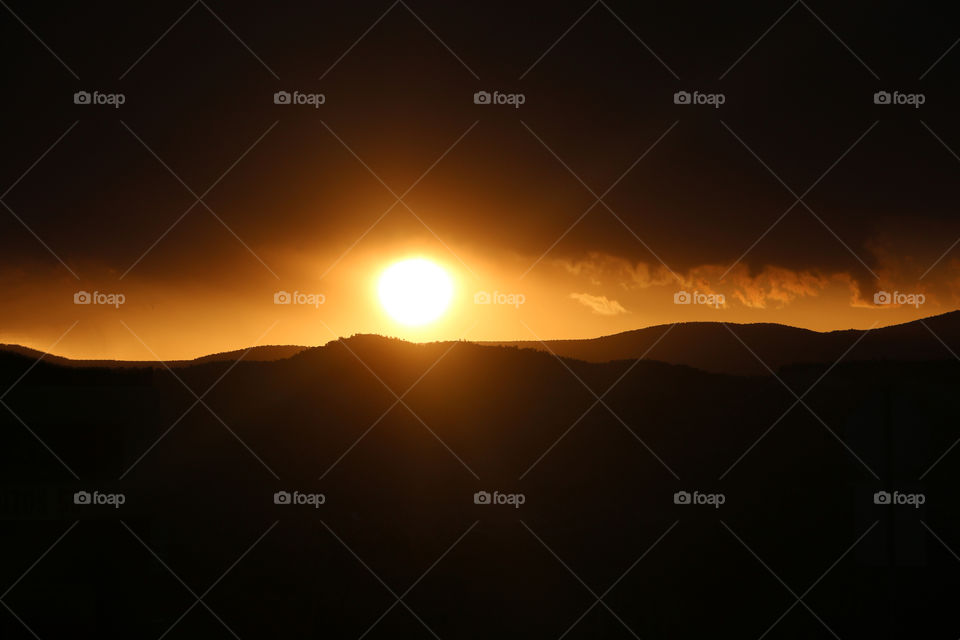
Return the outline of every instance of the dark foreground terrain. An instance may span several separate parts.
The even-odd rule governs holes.
[[[547,352],[461,343],[420,345],[362,335],[271,362],[216,361],[173,368],[77,368],[39,361],[27,354],[0,354],[0,638],[443,638],[957,638],[960,634],[956,605],[960,595],[960,448],[952,449],[960,434],[960,364],[944,346],[929,357],[773,366],[777,375],[735,376],[657,362],[559,360]],[[505,504],[476,504],[477,491]],[[875,504],[876,492],[888,492],[894,504]],[[104,504],[74,504],[78,492]]]

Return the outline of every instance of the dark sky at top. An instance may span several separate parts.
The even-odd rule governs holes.
[[[340,255],[385,210],[405,191],[469,129],[463,138],[404,199],[445,242],[537,257],[615,182],[603,200],[623,222],[598,203],[550,254],[571,259],[595,251],[656,264],[646,245],[674,270],[734,262],[815,182],[804,198],[746,255],[746,265],[849,272],[864,283],[887,254],[923,273],[960,235],[960,162],[947,147],[960,150],[958,78],[960,23],[946,4],[912,2],[598,3],[481,2],[231,3],[36,3],[11,0],[0,18],[6,63],[0,184],[5,192],[74,122],[78,123],[2,200],[75,271],[89,264],[122,274],[194,201],[216,182],[204,200],[231,232],[199,204],[135,267],[141,276],[173,280],[237,261],[259,268],[232,233],[258,252],[272,246]],[[60,269],[58,261],[8,212],[0,211],[0,269]],[[123,92],[127,101],[119,108],[73,104],[75,91]],[[325,94],[321,108],[273,104],[277,90]],[[725,94],[721,108],[673,104],[677,90]],[[381,231],[388,236],[423,227],[404,207],[396,207]],[[473,104],[477,90],[524,93],[523,106]],[[873,104],[878,90],[924,94],[922,107]]]

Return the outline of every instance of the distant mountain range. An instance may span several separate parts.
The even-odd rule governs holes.
[[[213,354],[189,360],[176,360],[164,362],[169,367],[181,367],[210,362],[233,361],[242,358],[246,361],[257,362],[275,361],[288,358],[309,348],[295,345],[265,345]],[[163,366],[159,361],[101,360],[91,360],[71,359],[18,345],[0,344],[0,352],[14,353],[35,359],[43,357],[44,361],[63,366],[84,368],[99,367],[112,367],[135,368]]]
[[[960,364],[926,327],[957,351],[957,313],[879,330],[820,333],[776,325],[687,324],[646,329],[594,340],[550,342],[562,355],[614,361],[559,360],[528,342],[501,347],[459,342],[418,344],[366,334],[314,347],[263,347],[180,363],[173,373],[154,363],[108,363],[113,368],[94,368],[56,357],[37,362],[38,352],[0,352],[0,571],[11,591],[2,601],[36,633],[30,636],[15,617],[0,610],[0,638],[160,638],[183,617],[172,637],[227,638],[219,617],[241,638],[347,637],[423,638],[760,638],[819,638],[954,638],[959,581],[954,549],[960,548],[957,404]],[[778,370],[778,377],[714,374],[693,366],[764,372],[737,337]],[[680,361],[685,365],[630,361],[662,337],[646,358]],[[790,604],[813,585],[809,613]],[[924,505],[882,501],[884,496],[923,497]],[[188,606],[210,587],[209,608]],[[497,502],[497,496],[523,496],[523,504]],[[860,338],[856,348],[834,368],[833,361]],[[123,505],[97,500],[122,495]]]
[[[902,324],[867,330],[844,330],[820,332],[773,323],[739,324],[715,322],[696,322],[654,326],[591,339],[534,341],[477,342],[482,345],[549,351],[561,357],[597,363],[643,358],[649,360],[688,366],[709,372],[743,375],[764,375],[788,365],[801,364],[834,363],[843,356],[846,362],[883,361],[927,361],[953,359],[960,351],[960,310]],[[267,345],[213,354],[190,360],[168,361],[167,366],[178,367],[243,358],[247,361],[264,362],[282,360],[314,348],[294,345]],[[155,361],[75,360],[48,354],[43,360],[56,364],[75,367],[156,367],[162,364]],[[16,345],[0,345],[0,351],[14,352],[31,358],[39,358],[43,352]]]
[[[869,330],[846,330],[819,332],[772,323],[742,324],[711,322],[680,323],[673,325],[659,325],[592,339],[500,342],[486,342],[481,344],[548,350],[559,356],[591,362],[607,362],[615,360],[640,358],[694,367],[709,372],[747,375],[768,373],[767,366],[774,371],[791,364],[834,363],[850,349],[843,361],[920,361],[953,359],[951,352],[960,353],[960,310],[948,313],[902,324]]]

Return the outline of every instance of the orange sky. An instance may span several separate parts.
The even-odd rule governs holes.
[[[602,254],[588,254],[578,261],[548,256],[524,276],[537,256],[500,255],[493,259],[465,247],[449,248],[424,233],[416,242],[383,242],[377,249],[360,243],[331,268],[338,257],[264,253],[264,260],[286,273],[300,273],[298,278],[276,279],[249,254],[233,272],[210,273],[204,278],[169,284],[131,276],[119,281],[115,273],[78,282],[68,275],[51,273],[45,279],[20,276],[13,300],[2,308],[1,342],[19,344],[73,358],[152,359],[182,359],[259,344],[318,345],[345,334],[378,333],[419,341],[456,339],[479,340],[548,339],[594,337],[656,324],[687,321],[776,322],[818,330],[885,326],[956,309],[958,292],[943,279],[932,280],[917,291],[890,279],[883,287],[891,292],[924,294],[919,308],[908,304],[874,305],[874,291],[858,292],[848,273],[800,273],[772,267],[750,277],[744,268],[736,268],[721,281],[725,267],[701,267],[682,274],[683,284],[663,269]],[[387,315],[376,297],[378,274],[393,261],[413,256],[427,257],[444,267],[455,281],[454,298],[448,311],[435,322],[415,329],[398,324]],[[78,290],[101,293],[100,304],[73,304]],[[296,305],[274,304],[277,291],[302,294]],[[691,304],[676,304],[673,297],[682,290],[690,294]],[[103,294],[123,294],[124,304],[112,306]],[[491,304],[482,304],[483,292],[490,294]],[[943,270],[958,269],[952,261]]]

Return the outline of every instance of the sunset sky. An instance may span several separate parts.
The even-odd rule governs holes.
[[[689,321],[775,322],[821,330],[883,326],[954,310],[960,300],[960,141],[957,32],[936,10],[889,3],[816,4],[758,3],[752,12],[734,15],[720,4],[676,3],[645,10],[628,3],[480,3],[467,19],[455,3],[410,2],[308,7],[284,3],[267,13],[224,4],[74,5],[57,15],[26,2],[11,2],[0,23],[9,58],[0,166],[0,340],[77,358],[178,359],[261,344],[319,344],[354,333],[378,333],[412,339],[522,340],[593,337],[656,324]],[[408,257],[426,257],[446,270],[454,284],[451,308],[434,323],[411,329],[391,320],[377,298],[378,277],[389,265]],[[123,294],[122,306],[74,304],[77,291]],[[724,95],[722,106],[674,103],[677,91]],[[478,91],[523,95],[523,105],[474,103]],[[874,104],[879,91],[923,96],[923,105]],[[123,95],[123,104],[74,104],[79,91]],[[723,296],[722,306],[674,303],[680,291]],[[323,96],[323,104],[274,104],[278,91]],[[322,304],[274,304],[280,291],[317,296]],[[874,304],[878,291],[903,294],[923,304]],[[475,304],[477,292],[498,293],[491,304]]]

